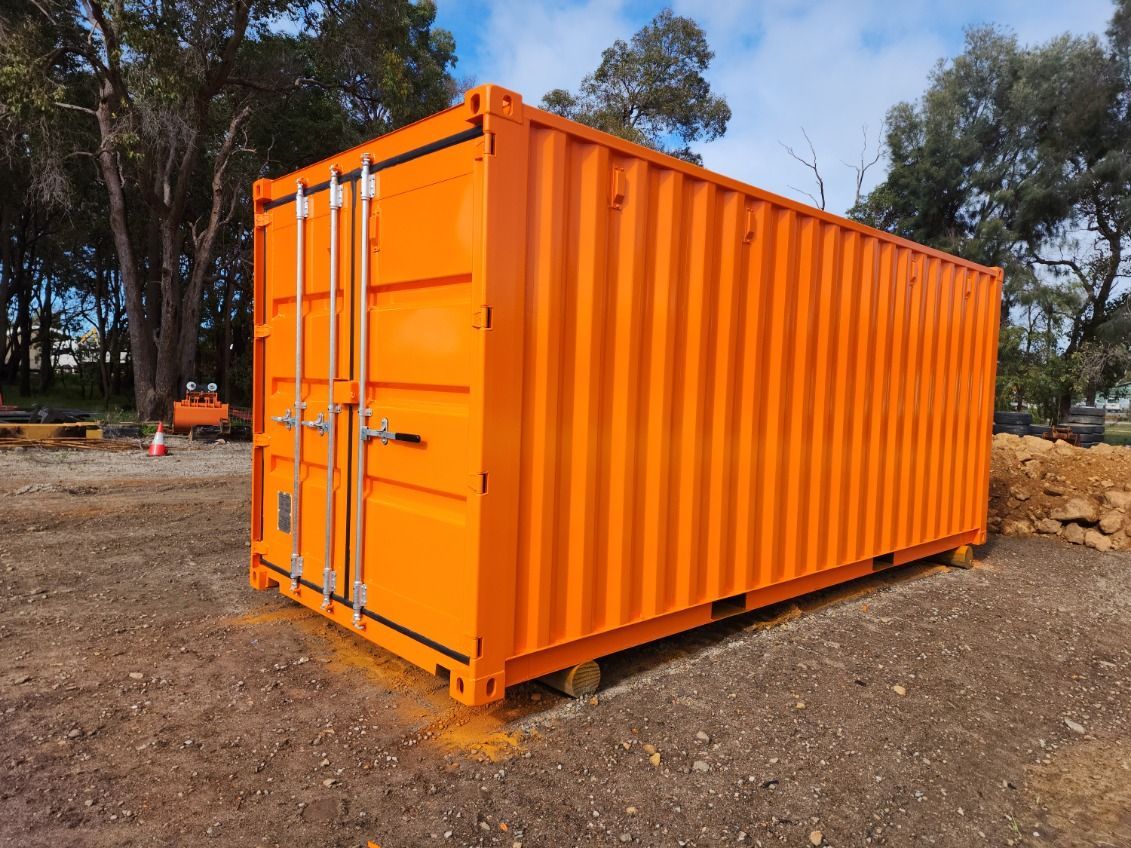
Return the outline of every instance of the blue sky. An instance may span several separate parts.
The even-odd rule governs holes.
[[[862,127],[867,125],[873,139],[889,106],[921,95],[935,61],[960,51],[964,27],[992,22],[1012,29],[1023,42],[1038,42],[1063,33],[1103,32],[1112,9],[1110,0],[788,0],[749,2],[674,0],[674,12],[695,18],[704,28],[716,56],[708,78],[717,92],[727,98],[734,114],[726,137],[699,147],[708,167],[757,186],[805,200],[792,186],[812,191],[812,176],[784,152],[779,141],[804,150],[803,125],[812,138],[825,179],[829,211],[842,212],[853,202],[854,175],[842,162],[859,159]],[[599,63],[601,51],[617,37],[628,38],[666,4],[630,0],[527,0],[518,3],[483,0],[438,0],[438,24],[454,32],[459,59],[456,74],[513,88],[535,105],[550,87],[572,88]],[[869,184],[883,176],[879,166],[869,173]]]

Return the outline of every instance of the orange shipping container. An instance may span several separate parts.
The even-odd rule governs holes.
[[[293,174],[255,183],[255,428],[251,584],[279,591],[428,670],[450,675],[450,694],[469,705],[495,701],[512,684],[671,633],[985,538],[1001,272],[884,234],[531,108],[515,93],[488,84],[469,91],[463,104]]]

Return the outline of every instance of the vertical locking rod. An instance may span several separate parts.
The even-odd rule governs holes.
[[[305,221],[308,214],[308,201],[304,193],[304,184],[300,179],[297,183],[295,200],[296,220],[296,266],[295,337],[294,414],[292,519],[291,590],[297,591],[302,570],[302,558],[300,552],[301,520],[301,504],[302,414],[305,404],[302,400],[302,384],[304,357],[303,306],[304,282],[304,251]]]
[[[332,167],[330,174],[329,200],[330,216],[330,256],[328,313],[329,317],[327,411],[326,429],[327,435],[327,465],[323,586],[323,609],[330,606],[335,580],[333,565],[334,481],[336,461],[336,418],[339,411],[334,399],[334,384],[337,371],[337,306],[336,299],[338,283],[339,259],[338,247],[339,237],[339,221],[342,202],[338,168]]]
[[[372,413],[367,407],[368,373],[369,352],[368,345],[368,294],[370,253],[369,244],[369,222],[370,206],[373,193],[370,174],[370,157],[366,153],[362,158],[360,185],[362,202],[361,211],[361,247],[360,280],[357,310],[359,325],[359,373],[358,432],[356,450],[355,499],[354,579],[353,590],[353,626],[359,629],[363,628],[362,611],[366,603],[364,573],[364,540],[365,536],[364,517],[365,512],[364,495],[365,491],[364,478],[366,463],[366,419]]]

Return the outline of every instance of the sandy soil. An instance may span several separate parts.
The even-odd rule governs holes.
[[[0,846],[356,846],[372,838],[385,848],[422,845],[891,846],[1131,846],[1131,553],[1101,553],[1048,538],[999,538],[982,552],[982,567],[967,571],[917,566],[618,655],[603,663],[607,685],[594,701],[569,701],[533,683],[515,687],[501,705],[473,710],[451,702],[442,683],[273,594],[247,588],[247,445],[183,448],[165,461],[115,454],[0,450],[0,717]]]

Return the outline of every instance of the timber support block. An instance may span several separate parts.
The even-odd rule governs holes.
[[[928,561],[934,562],[954,567],[966,569],[972,568],[974,564],[973,547],[969,545],[963,545],[951,550],[942,552],[938,554],[928,557]]]
[[[597,662],[590,660],[539,678],[540,682],[570,697],[587,697],[596,693],[599,687],[601,678],[600,668]]]

